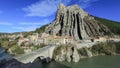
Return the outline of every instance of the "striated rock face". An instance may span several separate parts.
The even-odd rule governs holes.
[[[93,55],[91,51],[91,50],[88,49],[90,48],[82,48],[78,49],[78,51],[80,55],[81,58],[90,57],[94,56]]]
[[[73,62],[79,62],[80,58],[79,54],[76,48],[74,48],[73,54],[72,58],[73,56]]]
[[[73,58],[72,55],[73,57],[73,53],[72,49],[74,48],[68,47],[66,51],[66,61],[71,62]]]
[[[55,61],[61,61],[74,62],[78,62],[80,59],[80,57],[76,48],[72,46],[62,46],[58,47],[57,49],[55,49],[53,57],[54,60],[55,58]]]
[[[95,18],[91,16],[81,8],[77,5],[70,6],[66,7],[65,5],[61,4],[59,5],[61,6],[59,6],[56,18],[53,22],[54,23],[50,24],[47,28],[46,26],[45,32],[51,34],[49,35],[54,35],[67,36],[71,36],[76,40],[89,39],[91,37],[102,36],[106,35],[110,33],[110,30],[105,26],[101,24],[97,21],[94,19]]]
[[[57,61],[65,61],[66,55],[65,57],[66,53],[66,50],[64,49],[60,49],[60,53],[61,54],[57,53],[58,54],[54,53],[54,59]]]
[[[98,43],[93,46],[89,48],[85,47],[78,49],[74,46],[58,46],[54,51],[53,55],[53,59],[56,61],[60,61],[75,62],[79,62],[80,59],[85,58],[89,58],[94,56],[105,55],[118,55],[116,54],[120,55],[120,42],[106,42],[108,43],[105,42],[103,43]]]

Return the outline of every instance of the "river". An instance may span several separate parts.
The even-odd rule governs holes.
[[[99,56],[85,59],[81,59],[80,62],[76,63],[72,63],[71,61],[71,63],[65,62],[57,62],[43,63],[42,62],[38,60],[32,63],[33,64],[29,67],[32,68],[120,68],[120,55],[118,56]],[[13,57],[9,54],[5,53],[3,48],[0,48],[0,60],[5,59],[9,59]]]
[[[39,61],[34,62],[31,67],[34,68],[120,68],[120,56],[97,56],[99,57],[94,57],[85,59],[81,59],[80,62],[76,63],[72,63],[62,62],[63,63],[52,62],[48,64],[42,63]]]
[[[2,48],[0,48],[0,61],[4,59],[9,60],[12,58],[12,55],[11,55],[7,53],[4,52],[6,51]]]

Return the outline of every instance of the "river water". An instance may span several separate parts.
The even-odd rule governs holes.
[[[89,58],[79,60],[81,61],[77,63],[73,63],[71,62],[72,63],[64,62],[57,62],[43,63],[42,62],[38,60],[33,63],[32,62],[31,68],[120,68],[120,55],[118,56],[100,56]],[[5,59],[9,59],[13,57],[9,54],[5,53],[3,48],[0,48],[0,60]]]
[[[120,56],[97,56],[99,57],[94,57],[86,59],[81,59],[80,62],[76,63],[70,63],[64,62],[60,63],[56,62],[52,62],[48,64],[42,63],[39,61],[34,62],[32,66],[30,67],[35,68],[120,68]]]
[[[4,59],[9,60],[12,58],[12,55],[11,55],[7,53],[4,52],[6,51],[2,48],[0,48],[0,61]]]

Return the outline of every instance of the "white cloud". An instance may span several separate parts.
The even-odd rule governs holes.
[[[12,26],[14,24],[7,22],[0,22],[0,26]]]
[[[27,13],[27,16],[34,16],[45,17],[50,16],[56,12],[57,8],[60,3],[64,3],[64,4],[68,5],[72,3],[73,4],[78,4],[83,8],[85,8],[91,5],[92,2],[99,1],[97,0],[42,0],[44,1],[39,0],[39,1],[28,6],[22,9]]]
[[[35,23],[31,22],[22,22],[18,24],[23,25],[42,25],[42,23],[36,22]]]
[[[40,26],[50,23],[51,22],[47,19],[43,19],[45,20],[42,20],[38,22],[20,22],[19,25],[23,25],[32,26],[37,26],[35,25]]]
[[[49,23],[49,20],[47,19],[43,19],[45,20],[42,20],[38,22],[21,22],[16,25],[18,26],[13,26],[12,29],[20,31],[33,31],[37,28],[40,28],[40,26],[44,25]],[[14,25],[15,25],[15,24],[14,23]]]
[[[78,0],[79,5],[83,8],[86,8],[92,5],[93,2],[100,1],[98,0]]]
[[[56,12],[57,4],[54,3],[58,3],[56,1],[52,2],[48,1],[50,0],[45,0],[47,1],[38,2],[29,6],[26,8],[23,9],[28,12],[27,16],[41,16],[42,17],[49,16],[55,12]]]
[[[40,26],[24,26],[26,27],[22,26],[17,26],[19,27],[12,27],[13,29],[21,31],[34,31],[35,29],[39,27]]]
[[[19,32],[24,31],[33,31],[37,28],[40,28],[40,26],[50,23],[51,22],[47,19],[44,19],[38,22],[20,22],[16,24],[17,23],[5,22],[0,22],[0,26],[3,26],[7,28],[8,26],[10,30],[17,31],[21,31]]]

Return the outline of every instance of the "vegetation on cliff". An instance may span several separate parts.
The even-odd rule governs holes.
[[[96,44],[93,46],[89,48],[84,48],[86,47],[78,49],[74,48],[74,46],[60,46],[55,49],[53,55],[53,59],[55,59],[57,61],[69,61],[69,58],[72,58],[70,60],[74,58],[78,58],[78,57],[82,58],[93,57],[91,56],[105,55],[113,55],[120,54],[120,42],[101,42],[97,44]],[[74,55],[76,57],[73,57],[73,52],[75,52],[73,51],[77,50],[76,55]],[[77,54],[78,52],[78,56]]]
[[[120,42],[117,43],[113,42],[108,42],[106,43],[99,43],[95,45],[89,49],[93,54],[94,55],[107,55],[120,54]]]
[[[24,52],[24,50],[20,47],[17,45],[17,41],[18,43],[17,39],[14,41],[9,41],[9,39],[7,38],[2,38],[0,41],[0,47],[2,47],[7,51],[5,52],[10,52],[10,54],[18,55],[19,54],[23,54]]]
[[[24,54],[24,50],[20,47],[16,45],[14,45],[14,46],[10,48],[12,53],[15,55],[22,54]]]
[[[49,25],[47,24],[42,26],[41,27],[36,29],[35,32],[40,33],[41,33],[45,32],[45,28]]]
[[[56,61],[61,61],[74,62],[78,62],[80,59],[79,55],[77,51],[76,47],[72,46],[65,46],[61,45],[63,46],[58,46],[54,51],[53,55],[53,59]]]
[[[120,22],[112,21],[113,20],[108,20],[103,18],[95,17],[95,19],[106,26],[115,34],[120,35]]]
[[[61,46],[63,45],[59,46],[54,50],[53,57],[54,58],[57,56],[55,55],[60,55],[61,54],[61,50],[65,50],[70,46]]]

